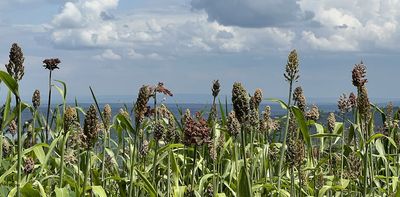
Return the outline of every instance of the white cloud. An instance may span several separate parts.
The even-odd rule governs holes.
[[[121,58],[121,56],[117,54],[112,50],[110,49],[106,49],[103,53],[95,56],[93,57],[97,60],[120,60]]]
[[[51,38],[54,44],[59,47],[64,48],[98,47],[109,47],[114,41],[118,40],[118,33],[112,21],[104,20],[104,13],[116,8],[118,4],[118,0],[80,0],[72,2],[66,2],[60,13],[54,16],[51,25]]]
[[[400,50],[393,44],[400,41],[398,26],[398,20],[400,20],[400,15],[398,11],[400,8],[400,1],[363,0],[349,1],[343,0],[333,1],[323,0],[316,3],[312,0],[302,0],[299,2],[301,9],[310,11],[314,13],[314,20],[321,24],[321,27],[315,28],[302,29],[302,35],[301,40],[311,48],[322,50],[347,51],[376,51],[383,49]]]

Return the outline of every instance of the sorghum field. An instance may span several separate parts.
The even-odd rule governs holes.
[[[173,96],[172,92],[161,82],[155,85],[143,85],[138,91],[138,96],[134,104],[120,110],[118,114],[113,114],[110,105],[99,106],[93,88],[88,88],[93,97],[93,104],[84,110],[77,101],[71,106],[66,104],[67,84],[61,81],[53,80],[52,75],[61,63],[60,59],[45,59],[42,66],[49,71],[49,92],[34,91],[31,102],[20,100],[19,82],[24,76],[24,57],[22,50],[16,43],[10,48],[9,61],[5,66],[6,71],[0,71],[1,84],[7,96],[1,99],[0,162],[0,196],[143,196],[172,196],[176,197],[205,196],[238,196],[242,197],[257,196],[399,196],[399,152],[400,138],[398,125],[400,114],[391,104],[382,109],[369,102],[367,90],[366,67],[361,63],[355,65],[353,70],[349,72],[349,86],[354,86],[354,93],[338,95],[338,110],[330,113],[327,119],[321,121],[318,106],[308,106],[302,88],[295,85],[301,78],[297,51],[291,51],[287,60],[282,60],[282,83],[287,83],[288,100],[268,99],[259,88],[253,93],[247,91],[241,82],[233,83],[231,99],[233,110],[228,112],[227,101],[219,97],[220,85],[217,79],[210,84],[210,100],[213,104],[209,110],[197,112],[181,109],[180,114],[174,114],[158,100],[162,96]],[[270,106],[260,109],[260,102],[267,101],[279,103],[288,113],[282,117],[272,118]],[[64,103],[51,103],[51,97],[63,97]],[[38,110],[40,105],[56,106],[44,112]],[[29,121],[22,120],[22,112],[31,114]],[[42,96],[49,98],[47,103],[40,102]]]

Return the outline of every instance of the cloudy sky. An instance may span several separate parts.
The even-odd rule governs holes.
[[[28,98],[36,87],[45,93],[48,74],[43,68],[41,61],[46,58],[58,57],[62,60],[61,69],[55,71],[54,78],[62,80],[68,83],[70,97],[86,98],[90,96],[88,86],[92,85],[98,95],[110,96],[135,95],[142,84],[154,84],[162,80],[175,94],[210,94],[211,80],[218,79],[222,82],[222,94],[230,94],[232,82],[241,81],[251,93],[256,88],[262,88],[266,97],[286,97],[287,87],[282,75],[289,51],[297,48],[300,57],[301,75],[299,83],[308,97],[336,98],[343,92],[347,93],[354,90],[351,84],[351,70],[354,64],[363,60],[368,69],[368,86],[371,97],[382,98],[400,98],[400,93],[396,79],[399,74],[400,28],[398,22],[400,18],[400,1],[368,0],[339,0],[333,1],[321,0],[160,0],[0,0],[0,62],[7,63],[9,48],[13,42],[17,42],[24,49],[26,73],[21,86],[24,95]]]

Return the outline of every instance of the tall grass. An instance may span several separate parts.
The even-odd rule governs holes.
[[[93,95],[93,105],[87,109],[82,108],[76,100],[74,107],[66,105],[67,84],[61,81],[53,85],[50,79],[50,89],[56,89],[64,102],[44,113],[38,110],[38,98],[32,105],[20,99],[19,81],[21,76],[8,66],[6,71],[0,71],[1,84],[7,88],[8,93],[1,110],[0,155],[0,196],[152,196],[172,196],[176,197],[191,196],[389,196],[397,196],[400,192],[398,185],[399,167],[399,113],[391,105],[385,110],[368,102],[366,70],[362,63],[355,66],[351,76],[357,95],[339,97],[338,110],[332,114],[328,124],[324,112],[319,119],[318,107],[301,104],[292,97],[294,84],[299,80],[299,62],[296,51],[291,51],[285,66],[284,79],[288,84],[288,102],[277,99],[262,99],[261,90],[256,90],[255,96],[249,96],[242,83],[234,83],[232,91],[233,111],[228,112],[228,102],[219,102],[220,83],[215,80],[210,95],[212,107],[199,112],[174,114],[169,110],[167,105],[159,101],[157,95],[173,96],[163,83],[142,86],[135,103],[112,115],[108,105],[102,113],[92,87],[88,89]],[[280,117],[270,117],[270,106],[260,113],[258,107],[260,101],[279,103],[287,115]],[[33,116],[23,126],[21,114],[28,109]],[[61,62],[51,59],[44,62],[46,68],[54,68]],[[53,125],[48,117],[52,110]],[[16,60],[10,60],[11,67]]]

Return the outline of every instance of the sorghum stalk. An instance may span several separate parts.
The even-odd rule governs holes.
[[[47,59],[43,60],[44,67],[49,70],[49,75],[48,88],[49,86],[48,101],[46,123],[46,139],[46,143],[49,143],[49,133],[50,129],[49,120],[51,100],[51,89],[52,71],[55,69],[59,69],[58,64],[62,62],[57,58],[54,59]]]
[[[88,147],[86,150],[86,162],[84,174],[84,181],[83,183],[81,196],[84,197],[85,197],[85,189],[87,182],[88,176],[89,178],[90,164],[90,150]]]
[[[21,121],[22,123],[21,110],[22,107],[21,102],[19,96],[15,96],[16,98],[16,106],[18,106],[18,141],[18,160],[17,169],[18,167],[17,174],[17,196],[20,197],[21,195],[21,190],[20,186],[21,182],[21,176],[22,158],[22,126]]]
[[[14,78],[18,85],[18,83],[22,78],[24,74],[24,58],[22,50],[16,43],[13,43],[11,49],[10,47],[9,59],[9,63],[5,65],[6,69],[10,76]],[[18,107],[18,132],[17,137],[18,145],[17,178],[17,196],[20,197],[21,195],[21,187],[20,189],[21,179],[22,157],[22,140],[21,107],[21,101],[19,95],[16,94],[15,97],[16,103],[16,107]],[[2,145],[0,148],[3,149]]]
[[[299,77],[299,63],[296,50],[292,50],[288,56],[288,60],[286,65],[286,69],[284,75],[284,76],[289,83],[289,91],[287,108],[287,117],[285,129],[284,133],[284,137],[280,153],[279,169],[278,174],[278,192],[280,193],[281,188],[282,170],[284,155],[286,148],[286,143],[290,120],[291,101],[292,95],[293,82],[297,81]]]
[[[196,155],[197,151],[197,145],[194,145],[193,159],[192,174],[191,187],[194,188],[195,176],[196,178],[195,174],[196,176],[195,169],[196,163],[196,159],[197,153]]]
[[[284,153],[286,149],[286,143],[287,135],[289,127],[290,117],[290,108],[291,104],[292,88],[293,83],[294,82],[290,81],[289,88],[289,92],[288,107],[286,117],[286,123],[282,145],[280,152],[279,168],[278,175],[278,192],[280,192],[281,186],[282,173],[282,169],[284,157]]]
[[[103,154],[101,171],[102,175],[103,188],[105,188],[106,184],[105,177],[105,170],[106,152],[106,148],[108,148],[107,139],[109,138],[108,133],[109,133],[109,129],[112,113],[111,106],[107,104],[104,108],[102,116],[101,115],[104,126],[103,143],[103,150],[102,154]],[[99,111],[99,106],[98,109]],[[97,101],[96,102],[97,104]]]
[[[157,139],[155,145],[154,150],[155,154],[153,160],[153,184],[156,191],[157,191],[157,185],[156,180],[157,168],[156,164],[157,160],[158,149],[159,143]],[[155,108],[154,118],[155,122],[158,122],[157,111],[157,96],[155,92],[154,95],[154,110]]]

